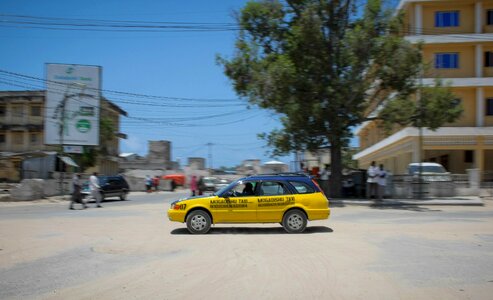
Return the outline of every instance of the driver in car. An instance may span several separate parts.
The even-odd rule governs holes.
[[[242,195],[245,196],[249,196],[254,195],[254,192],[252,183],[248,182],[245,185],[245,187],[242,192]]]

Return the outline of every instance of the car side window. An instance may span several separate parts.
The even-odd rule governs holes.
[[[254,196],[257,183],[258,182],[240,182],[230,191],[235,193],[231,193],[231,194],[237,197],[242,196]]]
[[[297,193],[301,194],[305,194],[314,193],[315,191],[312,187],[307,184],[303,182],[295,181],[290,181],[289,183],[296,189]]]
[[[268,196],[279,195],[289,194],[288,190],[286,189],[282,183],[278,182],[270,181],[265,181],[267,182],[262,182],[262,184],[260,188],[260,195]]]

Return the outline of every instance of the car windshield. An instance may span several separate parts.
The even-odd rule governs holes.
[[[235,182],[232,182],[228,185],[222,188],[213,194],[214,195],[220,195],[227,191],[231,189],[238,184],[238,181],[233,181]]]
[[[422,168],[422,172],[425,173],[446,173],[446,170],[441,166],[429,166],[423,165]],[[413,166],[409,166],[409,174],[412,174],[419,173],[419,165],[411,165]]]

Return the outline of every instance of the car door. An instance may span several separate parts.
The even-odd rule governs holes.
[[[281,222],[285,210],[294,203],[295,199],[284,182],[276,181],[262,181],[258,187],[257,210],[257,218],[258,222]]]
[[[243,182],[240,182],[229,190],[216,199],[211,200],[210,209],[214,217],[214,221],[218,223],[222,222],[227,223],[244,223],[257,222],[256,213],[257,197],[255,193],[245,193],[246,181]],[[255,190],[256,182],[248,182],[253,185],[253,190]]]

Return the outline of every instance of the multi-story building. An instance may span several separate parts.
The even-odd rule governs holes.
[[[424,64],[429,66],[423,75],[423,84],[432,86],[436,78],[441,78],[445,83],[449,83],[453,92],[464,109],[462,116],[453,123],[447,124],[435,131],[423,129],[422,140],[422,157],[420,160],[419,131],[415,128],[403,128],[388,135],[374,122],[366,122],[356,131],[360,144],[360,151],[354,157],[362,168],[367,168],[372,161],[377,161],[396,174],[404,174],[409,163],[421,160],[441,163],[451,173],[466,173],[467,169],[477,168],[482,172],[493,172],[493,0],[401,0],[397,9],[404,12],[407,40],[413,43],[423,43],[422,50]]]
[[[20,179],[20,164],[23,159],[36,153],[59,151],[59,146],[49,145],[44,145],[44,129],[45,91],[0,91],[0,155],[1,161],[0,174],[0,178],[12,180],[16,180]],[[104,148],[105,155],[97,158],[97,169],[100,173],[109,174],[118,173],[119,137],[125,137],[122,134],[115,132],[115,138],[100,141],[100,147]],[[102,97],[101,106],[101,117],[109,120],[113,124],[114,128],[119,129],[120,125],[120,115],[126,115],[125,111],[106,99]]]

